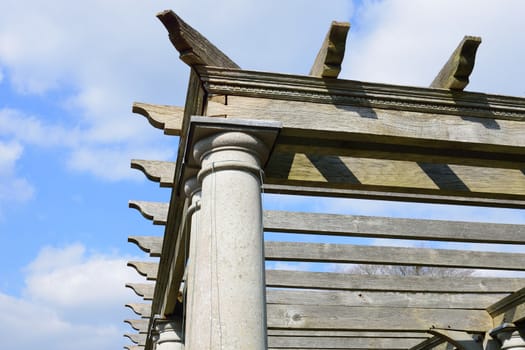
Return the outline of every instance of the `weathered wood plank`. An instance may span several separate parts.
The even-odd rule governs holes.
[[[410,348],[410,350],[430,350],[435,349],[441,344],[445,343],[444,339],[440,337],[434,336]]]
[[[230,68],[238,68],[240,67],[197,31],[185,22],[171,10],[166,10],[156,15],[163,24],[169,33],[169,39],[180,54],[180,59],[190,66],[200,65]]]
[[[441,277],[411,276],[362,275],[339,273],[278,270],[266,270],[266,282],[268,287],[285,288],[294,288],[340,290],[369,291],[406,292],[461,293],[510,293],[525,287],[525,278],[465,277],[447,278]]]
[[[370,307],[317,306],[313,305],[287,305],[269,304],[267,308],[269,328],[290,329],[327,329],[350,330],[368,330],[379,331],[383,330],[426,331],[432,327],[456,329],[471,331],[483,332],[492,327],[492,319],[486,311],[474,310],[401,308],[393,310],[392,308]]]
[[[144,318],[150,318],[151,316],[151,304],[149,303],[129,303],[124,306],[130,308],[133,312],[140,316]]]
[[[157,279],[158,269],[159,264],[157,263],[150,262],[134,261],[128,261],[127,266],[134,268],[141,276],[145,276],[147,280],[155,280]]]
[[[436,220],[404,219],[398,218],[362,216],[279,211],[265,211],[263,219],[265,231],[270,232],[305,233],[358,237],[391,238],[438,241],[511,244],[525,244],[525,225],[503,224],[471,222]]]
[[[160,257],[162,251],[163,237],[153,236],[128,236],[128,242],[136,244],[141,250],[147,253],[152,257]]]
[[[331,188],[325,185],[329,183],[312,182],[307,185],[301,185],[289,180],[286,184],[272,183],[264,183],[263,188],[265,193],[285,194],[309,196],[323,196],[383,200],[406,202],[431,203],[493,207],[508,208],[516,208],[525,209],[525,199],[489,198],[484,194],[469,193],[469,196],[453,195],[443,195],[439,191],[431,193],[412,193],[400,190],[396,192],[385,189],[377,188],[360,189],[350,188]]]
[[[525,123],[508,120],[500,120],[484,118],[466,118],[462,114],[448,115],[390,110],[366,107],[345,106],[334,104],[316,104],[304,102],[275,100],[233,96],[229,96],[227,105],[208,101],[207,115],[223,114],[230,118],[244,118],[279,121],[283,123],[283,128],[276,148],[278,152],[353,156],[356,157],[407,160],[421,162],[521,169],[524,165],[525,145]]]
[[[149,320],[143,319],[127,319],[123,321],[132,327],[132,328],[140,333],[146,333],[148,332]]]
[[[139,170],[143,172],[146,177],[150,180],[155,182],[159,182],[161,187],[169,187],[173,186],[174,181],[175,167],[175,162],[160,161],[142,160],[133,159],[131,162],[131,168]]]
[[[318,336],[323,337],[335,337],[358,338],[404,338],[425,339],[430,338],[428,334],[419,332],[391,331],[383,331],[379,332],[375,331],[347,331],[333,330],[287,329],[269,329],[266,333],[270,336],[287,336],[294,337],[292,336],[305,337],[314,337]]]
[[[502,253],[438,249],[367,246],[340,244],[333,244],[286,242],[265,242],[265,255],[267,260],[326,262],[401,265],[428,266],[462,268],[506,270],[514,270],[525,271],[525,254],[513,253]]]
[[[169,203],[158,202],[136,201],[129,201],[129,207],[137,210],[147,219],[153,221],[153,224],[160,225],[165,225],[167,220],[167,216],[169,208]]]
[[[184,115],[184,108],[182,107],[167,105],[157,105],[138,102],[133,102],[132,112],[146,117],[151,125],[158,129],[164,130],[165,135],[180,136],[181,134]]]
[[[421,340],[406,338],[349,338],[327,337],[291,337],[269,336],[268,339],[268,349],[275,349],[333,349],[401,349],[405,350],[419,342]]]
[[[145,334],[124,334],[124,338],[125,337],[129,338],[132,342],[140,346],[145,346],[146,342],[147,335]]]
[[[494,318],[495,324],[501,324],[506,322],[511,323],[517,322],[525,320],[525,287],[505,297],[486,308],[490,315]]]
[[[152,300],[153,298],[154,291],[155,287],[155,284],[147,284],[131,283],[127,283],[125,286],[128,288],[132,289],[137,295],[141,297],[145,300]]]
[[[329,30],[318,53],[311,69],[309,75],[318,77],[329,78],[337,78],[341,70],[341,65],[344,57],[347,35],[350,28],[350,23],[346,22],[339,22],[333,21]]]
[[[469,84],[469,77],[474,67],[476,52],[481,41],[481,37],[465,36],[450,57],[429,87],[458,90],[462,90]]]
[[[327,305],[336,306],[367,306],[401,308],[470,309],[483,310],[497,300],[507,295],[504,294],[446,293],[422,293],[378,292],[358,291],[354,292],[348,291],[316,291],[294,290],[279,290],[269,289],[267,292],[267,304],[287,304],[316,305],[323,306]]]
[[[427,332],[443,339],[447,342],[452,345],[457,349],[464,350],[484,350],[483,343],[483,335],[476,333],[468,333],[464,331],[460,330],[440,329],[432,329]]]

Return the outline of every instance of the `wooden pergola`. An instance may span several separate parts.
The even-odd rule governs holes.
[[[170,10],[158,14],[182,60],[191,68],[185,107],[134,103],[133,111],[142,115],[155,127],[180,138],[177,162],[132,160],[132,167],[141,170],[148,178],[172,189],[170,203],[131,201],[129,205],[155,224],[166,226],[164,237],[134,236],[128,239],[159,262],[128,262],[150,282],[127,285],[146,301],[127,305],[141,318],[127,321],[138,333],[125,335],[135,343],[129,350],[283,349],[525,349],[525,278],[364,275],[360,274],[268,269],[264,262],[273,261],[423,266],[483,270],[525,271],[525,252],[505,252],[364,245],[341,243],[313,243],[303,237],[317,235],[453,242],[475,245],[494,243],[523,248],[525,241],[525,225],[345,215],[262,210],[261,193],[357,198],[525,209],[525,99],[462,91],[468,83],[480,38],[466,36],[428,88],[370,83],[338,79],[350,24],[333,22],[309,75],[303,76],[244,70]],[[293,237],[284,242],[264,240],[263,232],[281,232]]]

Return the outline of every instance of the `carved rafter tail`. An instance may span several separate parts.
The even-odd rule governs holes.
[[[469,77],[473,70],[475,62],[475,58],[477,50],[481,41],[481,37],[469,36],[465,36],[429,87],[436,88],[441,88],[455,90],[462,90],[469,84]]]
[[[169,38],[174,47],[179,51],[181,60],[190,66],[201,65],[229,68],[240,68],[240,67],[196,30],[190,26],[171,10],[166,10],[156,15],[163,24],[169,33]]]
[[[350,28],[350,23],[346,22],[339,22],[333,21],[319,52],[311,69],[309,75],[318,77],[329,78],[337,78],[341,70],[341,65],[344,57],[347,35]]]
[[[143,116],[147,118],[149,123],[155,128],[164,130],[165,135],[180,136],[181,132],[184,113],[184,108],[176,106],[168,106],[148,104],[147,103],[133,102],[132,112]]]

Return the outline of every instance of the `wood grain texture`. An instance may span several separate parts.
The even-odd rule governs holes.
[[[129,207],[137,210],[147,219],[153,221],[153,224],[160,225],[166,225],[167,217],[168,215],[169,203],[158,202],[136,201],[129,201]]]
[[[350,28],[350,23],[346,22],[339,22],[333,21],[317,55],[313,65],[310,71],[309,75],[318,77],[329,78],[337,78],[341,70],[341,65],[343,61],[345,50],[347,35]]]
[[[270,336],[287,336],[310,337],[314,337],[318,336],[323,337],[330,337],[363,338],[403,338],[426,339],[430,337],[428,334],[419,332],[389,331],[352,331],[330,330],[292,329],[269,329],[266,333]]]
[[[311,213],[299,212],[271,211],[264,211],[263,216],[264,230],[268,232],[305,233],[357,237],[391,238],[437,241],[511,244],[525,244],[525,225],[505,224],[436,220],[409,219],[380,217]]]
[[[510,293],[525,287],[525,278],[466,277],[448,278],[441,277],[413,276],[361,275],[340,273],[278,270],[266,270],[266,286],[280,288],[295,288],[337,290],[370,291],[440,293]]]
[[[437,347],[445,343],[446,343],[444,339],[440,337],[435,336],[425,340],[418,344],[410,348],[409,350],[433,350],[431,349],[440,350],[445,350],[440,347],[439,348]]]
[[[123,321],[132,327],[132,328],[140,333],[146,333],[148,332],[149,320],[143,319],[127,319]]]
[[[167,105],[157,105],[138,102],[133,102],[132,112],[146,117],[149,123],[156,128],[163,130],[166,135],[179,136],[181,135],[184,112],[184,108],[182,107]]]
[[[502,253],[437,249],[366,246],[342,244],[302,243],[294,242],[265,242],[265,256],[267,260],[323,262],[369,264],[401,265],[427,266],[478,269],[511,270],[525,271],[525,254],[513,253]]]
[[[149,303],[129,303],[125,305],[125,306],[129,308],[136,314],[144,318],[150,318],[151,316],[151,304]]]
[[[150,281],[152,280],[156,280],[157,279],[158,267],[158,263],[149,262],[135,261],[128,261],[127,266],[134,268],[140,275],[146,277],[146,279]]]
[[[169,187],[173,186],[174,181],[175,169],[175,162],[159,161],[143,160],[133,159],[131,162],[131,168],[136,169],[142,171],[147,178],[152,181],[159,183],[161,187]]]
[[[329,337],[290,337],[268,336],[268,349],[280,350],[281,349],[314,349],[318,350],[329,349],[345,349],[349,350],[354,349],[401,349],[405,350],[419,342],[419,339],[401,338],[355,338],[351,339],[347,338]]]
[[[128,236],[128,242],[136,244],[141,250],[147,253],[152,257],[160,257],[162,251],[163,237],[149,236]]]
[[[125,286],[128,288],[132,289],[137,295],[141,297],[145,300],[152,300],[153,298],[154,291],[155,287],[155,284],[149,284],[131,283],[127,283]]]
[[[348,291],[322,291],[269,289],[267,292],[267,304],[287,304],[308,305],[331,306],[360,306],[381,307],[404,308],[465,309],[483,310],[496,301],[506,296],[506,294],[487,294],[465,293],[428,293],[386,292]]]
[[[395,313],[391,308],[371,307],[352,307],[330,306],[300,305],[286,305],[270,304],[267,308],[269,328],[288,329],[327,329],[350,330],[366,330],[379,331],[383,330],[416,331],[426,331],[432,327],[441,328],[461,329],[467,331],[483,332],[492,327],[492,319],[486,311],[472,310],[461,310],[403,308],[397,309]]]
[[[163,23],[169,34],[169,38],[174,47],[179,51],[181,60],[190,66],[200,65],[221,67],[234,68],[240,67],[196,30],[190,26],[171,10],[167,10],[157,14],[158,19]]]
[[[478,47],[481,42],[481,37],[465,36],[429,87],[458,90],[462,90],[469,84],[469,77],[474,67],[476,54]]]
[[[487,306],[487,310],[492,317],[494,318],[495,324],[510,323],[520,322],[525,321],[525,287],[499,300],[493,304],[488,307]]]

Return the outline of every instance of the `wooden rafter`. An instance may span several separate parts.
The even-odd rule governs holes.
[[[344,57],[347,35],[350,28],[350,23],[346,22],[339,22],[333,21],[329,30],[317,55],[309,74],[313,76],[325,78],[337,78],[341,70],[341,65]]]

